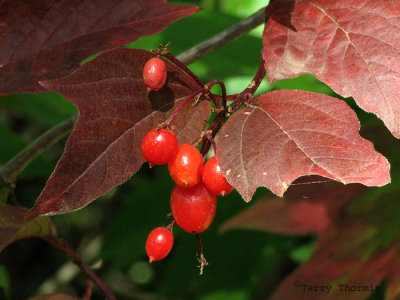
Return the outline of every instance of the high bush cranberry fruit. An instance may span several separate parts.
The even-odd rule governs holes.
[[[196,185],[200,182],[203,168],[203,160],[202,156],[198,150],[194,146],[187,144],[178,145],[178,149],[173,159],[168,162],[168,166],[169,172],[172,178],[176,184],[182,187],[192,187]]]
[[[161,89],[164,85],[166,81],[167,75],[167,68],[165,63],[164,60],[158,57],[156,57],[149,59],[145,64],[143,70],[143,77],[144,83],[149,89],[153,91],[157,91]]]
[[[224,196],[230,193],[234,189],[228,182],[224,176],[218,163],[216,156],[211,157],[205,164],[203,169],[202,178],[204,184],[209,191],[219,196]]]
[[[173,216],[178,226],[185,231],[191,233],[200,233],[207,229],[211,224],[214,218],[216,210],[217,200],[216,196],[207,190],[205,186],[200,181],[200,183],[193,187],[188,188],[184,188],[177,185],[174,188],[171,194],[170,204]]]
[[[162,260],[169,254],[173,246],[174,240],[173,236],[171,231],[163,227],[157,227],[151,231],[147,239],[145,248],[149,258],[149,262]]]
[[[155,130],[158,128],[153,128],[147,133],[143,139],[142,143],[141,148],[143,155],[148,162],[152,165],[162,165],[167,163],[174,158],[176,153],[178,149],[178,141],[176,135],[172,132],[168,130],[161,128],[159,130]]]

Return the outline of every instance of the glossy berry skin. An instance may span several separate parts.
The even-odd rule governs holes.
[[[171,194],[170,204],[173,216],[178,226],[185,231],[191,233],[200,233],[207,229],[211,224],[215,215],[217,203],[217,199],[215,195],[208,191],[204,185],[201,182],[197,185],[190,188],[184,188],[177,185],[174,188]]]
[[[169,254],[173,246],[174,240],[173,236],[171,231],[163,227],[157,227],[151,231],[147,239],[145,248],[149,258],[149,262],[162,260]]]
[[[218,163],[216,156],[211,157],[205,164],[203,170],[202,176],[202,180],[207,189],[211,192],[219,196],[224,196],[232,192],[233,188],[228,182],[224,176]]]
[[[198,184],[201,180],[201,176],[203,168],[203,160],[202,156],[198,150],[193,146],[189,144],[182,144],[178,146],[178,150],[176,154],[173,159],[169,161],[168,166],[169,172],[172,178],[176,184],[182,187],[192,187]]]
[[[164,60],[158,57],[153,57],[146,62],[143,69],[143,77],[144,83],[148,89],[153,91],[157,91],[161,89],[165,84],[167,76],[167,68]]]
[[[142,141],[141,149],[143,155],[150,165],[162,165],[167,163],[174,158],[178,149],[178,141],[176,136],[172,131],[166,130],[162,128],[156,131],[157,128],[153,128],[146,134]]]

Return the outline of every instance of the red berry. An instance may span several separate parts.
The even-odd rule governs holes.
[[[149,262],[161,260],[167,256],[173,247],[174,239],[171,231],[163,227],[157,227],[151,231],[147,239],[145,248],[149,258]]]
[[[197,185],[190,188],[184,188],[177,185],[172,191],[170,203],[173,216],[178,226],[185,231],[191,233],[200,233],[207,229],[211,224],[215,215],[217,200],[216,196],[207,190],[205,186],[201,182]]]
[[[162,165],[167,163],[174,158],[178,148],[178,141],[176,136],[173,132],[166,130],[162,128],[156,131],[157,128],[153,128],[147,133],[143,139],[141,147],[143,155],[148,162],[152,165]]]
[[[230,193],[234,189],[228,182],[224,176],[218,163],[216,156],[211,157],[205,164],[203,169],[202,178],[204,184],[209,191],[219,196],[224,196]]]
[[[199,183],[200,181],[203,168],[203,160],[202,156],[198,150],[194,146],[187,144],[178,145],[178,149],[173,159],[168,162],[168,166],[169,172],[172,178],[176,184],[182,187],[192,187]]]
[[[157,91],[161,89],[164,85],[166,81],[167,75],[167,68],[165,62],[161,58],[157,57],[153,57],[146,62],[143,69],[143,77],[144,83],[150,90]]]

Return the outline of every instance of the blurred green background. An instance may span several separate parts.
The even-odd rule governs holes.
[[[81,252],[84,260],[92,266],[116,294],[118,299],[187,299],[220,300],[266,299],[282,280],[300,264],[307,260],[315,244],[315,236],[292,237],[251,230],[233,230],[221,233],[217,230],[222,223],[252,205],[244,202],[236,192],[219,200],[216,218],[209,230],[201,234],[205,255],[209,263],[203,276],[199,276],[196,257],[197,243],[194,237],[174,226],[175,244],[172,253],[162,262],[148,264],[144,246],[147,235],[155,227],[168,225],[169,199],[173,184],[165,167],[148,168],[147,164],[127,182],[111,191],[80,211],[53,217],[60,238],[68,240],[70,244]],[[0,299],[26,299],[40,293],[58,292],[78,296],[83,295],[86,287],[85,278],[73,264],[59,251],[40,239],[26,239],[8,246],[0,255]],[[57,94],[27,94],[7,96],[0,99],[0,135],[3,142],[0,148],[0,163],[4,163],[43,132],[77,112],[74,106]],[[168,2],[202,6],[203,10],[179,21],[160,34],[140,39],[126,47],[146,49],[155,49],[161,43],[171,42],[170,51],[176,55],[236,23],[266,5],[268,1],[250,0],[199,0],[195,1],[172,1]],[[262,42],[262,27],[258,27],[248,34],[194,63],[189,66],[202,80],[221,79],[226,83],[228,94],[241,92],[251,80],[257,69],[260,58]],[[16,200],[24,206],[31,207],[45,184],[63,150],[66,139],[63,139],[31,163],[17,179]],[[310,75],[303,75],[295,79],[284,80],[270,85],[264,81],[257,94],[276,89],[299,89],[335,95],[330,89]],[[363,130],[383,124],[372,115],[359,111],[351,99],[346,99],[360,117]],[[384,137],[390,142],[377,144],[376,149],[388,157],[395,166],[399,158],[390,145],[395,140],[386,132]],[[254,201],[268,194],[267,189],[258,189]],[[96,288],[92,299],[104,299]],[[371,299],[382,299],[382,293],[372,294]]]

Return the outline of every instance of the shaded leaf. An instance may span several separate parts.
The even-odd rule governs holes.
[[[153,55],[146,50],[120,49],[105,53],[84,65],[78,70],[67,77],[53,81],[43,83],[44,87],[58,92],[77,106],[79,110],[79,118],[72,133],[69,138],[63,155],[28,217],[43,214],[57,214],[72,211],[83,207],[113,187],[126,181],[138,170],[144,161],[140,148],[142,140],[147,131],[163,122],[176,107],[184,96],[191,94],[200,88],[195,81],[171,63],[167,63],[168,78],[165,87],[158,92],[148,93],[142,79],[143,64]],[[187,104],[172,123],[175,128],[179,143],[191,143],[198,138],[208,119],[210,107],[208,102],[203,101],[197,107]]]
[[[50,237],[56,235],[56,229],[49,217],[38,217],[30,221],[25,221],[24,216],[28,210],[28,209],[22,207],[6,205],[7,204],[0,203],[0,251],[2,251],[6,246],[15,241],[21,239],[31,237]]]
[[[398,100],[400,96],[400,75],[398,71],[400,66],[400,1],[374,0],[340,1],[314,0],[293,0],[295,7],[293,13],[285,15],[287,19],[283,21],[282,11],[276,9],[280,5],[287,5],[287,0],[277,2],[275,6],[266,9],[266,13],[271,16],[278,15],[281,23],[290,23],[295,27],[296,31],[282,25],[272,18],[267,23],[264,33],[264,47],[263,56],[265,60],[265,66],[270,82],[299,75],[303,73],[313,73],[317,78],[326,83],[339,94],[345,97],[352,96],[360,107],[368,112],[372,112],[382,119],[394,136],[400,138],[400,106]]]
[[[132,0],[117,0],[113,1],[101,0],[95,2],[87,0],[66,1],[44,0],[19,1],[5,0],[0,5],[0,95],[25,92],[35,92],[46,91],[37,82],[57,78],[66,75],[78,67],[80,62],[89,56],[105,50],[119,47],[140,37],[154,34],[164,29],[170,24],[185,16],[195,12],[200,8],[178,5],[172,5],[163,0],[150,0],[146,1]]]
[[[399,299],[399,279],[398,272],[400,265],[400,242],[397,201],[397,191],[389,193],[385,193],[369,202],[360,198],[348,205],[345,211],[337,215],[329,227],[319,235],[317,245],[309,261],[302,265],[285,279],[270,299],[320,299],[323,295],[323,299],[365,299],[383,279],[387,279],[387,291],[386,299]],[[330,292],[308,291],[314,286],[331,286]]]
[[[63,294],[54,293],[52,294],[47,294],[39,295],[29,299],[30,300],[80,300],[80,298],[77,298]]]
[[[265,186],[278,196],[282,196],[292,181],[299,177],[307,175],[319,175],[345,183],[360,183],[370,186],[381,186],[390,182],[389,163],[384,157],[375,151],[372,144],[359,136],[359,124],[356,114],[342,101],[325,95],[299,91],[275,91],[261,96],[254,101],[254,105],[240,110],[231,117],[222,128],[219,136],[217,153],[218,159],[227,179],[239,192],[246,201],[250,201],[257,187]]]
[[[257,201],[253,206],[234,217],[229,220],[221,226],[220,230],[226,230],[234,228],[246,228],[266,231],[283,234],[296,235],[303,235],[315,233],[319,233],[329,226],[332,220],[346,204],[349,201],[356,195],[366,189],[363,186],[356,184],[345,186],[337,182],[330,182],[310,184],[305,184],[319,178],[309,177],[303,177],[302,180],[296,181],[297,186],[291,186],[283,198],[274,197],[270,197]]]

